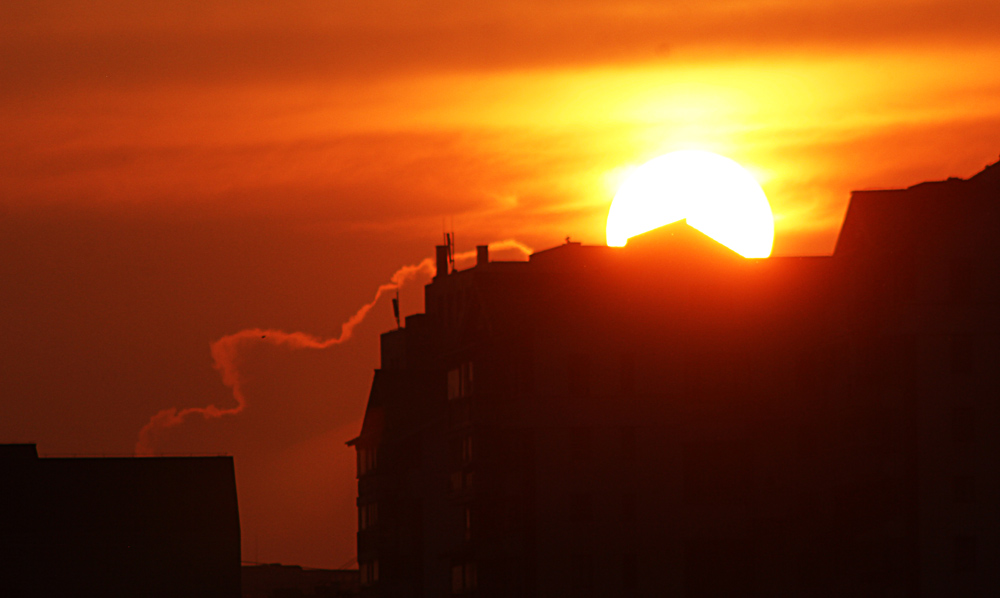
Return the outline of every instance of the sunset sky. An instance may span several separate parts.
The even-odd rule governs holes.
[[[0,363],[0,442],[37,442],[41,454],[131,454],[142,426],[161,409],[235,404],[212,361],[210,342],[248,328],[282,329],[329,338],[401,267],[430,257],[446,223],[457,235],[458,250],[509,238],[539,250],[572,239],[603,244],[605,217],[616,188],[633,168],[658,155],[678,149],[708,149],[738,161],[759,180],[775,212],[775,255],[831,253],[851,191],[973,175],[1000,155],[1000,7],[996,0],[860,1],[730,0],[536,3],[378,0],[326,2],[60,0],[0,4],[0,308],[7,340]],[[239,414],[215,420],[191,419],[158,440],[157,453],[226,453],[236,456],[245,559],[335,568],[353,558],[356,520],[352,452],[342,443],[356,435],[378,353],[378,334],[393,326],[388,302],[382,301],[342,344],[316,351],[245,342],[238,355],[248,407]],[[422,310],[422,274],[400,292],[404,314]]]

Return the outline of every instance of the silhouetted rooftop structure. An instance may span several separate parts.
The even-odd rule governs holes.
[[[385,333],[361,433],[351,443],[358,452],[359,561],[363,596],[893,596],[1000,596],[1000,404],[995,400],[1000,359],[1000,246],[1000,172],[995,164],[972,179],[918,185],[907,190],[855,192],[833,257],[744,259],[681,222],[632,238],[624,249],[566,243],[518,263],[490,262],[481,255],[473,269],[449,272],[446,260],[425,290],[426,313],[407,317],[405,328]]]
[[[34,445],[0,445],[0,468],[2,479],[0,494],[0,596],[15,598],[28,597],[97,596],[113,598],[181,597],[230,598],[240,597],[240,527],[232,457],[124,458],[38,458]]]

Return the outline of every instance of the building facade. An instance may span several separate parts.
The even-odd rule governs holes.
[[[493,262],[482,247],[475,268],[452,272],[445,247],[438,249],[438,274],[425,289],[425,313],[406,317],[405,327],[383,334],[381,367],[376,371],[361,432],[351,443],[358,455],[358,552],[363,596],[986,596],[1000,594],[1000,402],[996,401],[1000,350],[1000,242],[1000,167],[994,165],[967,181],[955,179],[894,191],[854,193],[835,253],[829,257],[744,259],[681,222],[632,238],[624,249],[568,243],[533,255],[528,262]]]

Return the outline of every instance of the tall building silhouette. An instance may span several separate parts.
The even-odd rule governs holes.
[[[38,458],[34,445],[0,445],[0,596],[12,598],[100,597],[117,598],[238,598],[240,594],[240,526],[232,457],[82,458]]]
[[[680,221],[632,239],[624,249],[570,243],[536,253],[526,262],[494,262],[481,246],[475,268],[449,272],[448,247],[438,247],[438,273],[425,290],[426,313],[406,317],[405,327],[385,333],[361,432],[351,443],[358,455],[358,550],[363,596],[1000,596],[1000,402],[997,397],[1000,344],[1000,166],[993,165],[971,179],[926,183],[905,190],[854,192],[833,257],[744,259]]]

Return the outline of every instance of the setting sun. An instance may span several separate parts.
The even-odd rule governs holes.
[[[771,252],[774,234],[774,222],[770,205],[758,182],[742,166],[727,158],[707,151],[688,150],[674,152],[655,158],[636,169],[624,182],[614,197],[607,219],[607,245],[624,246],[630,237],[685,218],[688,224],[745,257],[768,257]]]

